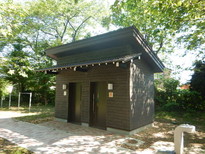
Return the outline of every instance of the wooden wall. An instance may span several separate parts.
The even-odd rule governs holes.
[[[154,74],[153,72],[143,59],[139,60],[135,59],[133,63],[130,64],[130,108],[131,106],[130,115],[131,119],[130,128],[132,130],[149,124],[153,122],[154,114]]]
[[[81,116],[81,122],[89,123],[90,113],[89,109],[90,101],[90,82],[104,81],[113,83],[114,87],[113,91],[114,95],[114,98],[109,98],[107,93],[107,108],[106,123],[106,127],[108,127],[126,130],[130,130],[130,113],[129,90],[129,67],[125,68],[116,67],[114,64],[108,64],[110,65],[105,65],[90,67],[89,72],[82,72],[74,71],[69,69],[60,71],[58,75],[57,74],[56,96],[55,114],[56,118],[67,119],[68,115],[68,95],[64,97],[63,92],[62,85],[71,82],[82,82],[82,93]]]
[[[57,76],[56,97],[55,116],[58,118],[67,119],[68,115],[68,95],[64,97],[62,86],[64,84],[69,84],[69,82],[82,82],[82,93],[81,116],[81,122],[85,123],[89,123],[90,115],[90,83],[95,82],[104,81],[113,83],[114,87],[113,94],[114,92],[114,98],[109,98],[107,92],[107,106],[106,123],[106,127],[114,128],[119,129],[126,130],[130,131],[144,126],[153,122],[154,112],[154,79],[153,72],[147,64],[142,60],[136,60],[132,63],[126,68],[117,67],[113,64],[90,67],[88,72],[75,72],[71,69],[65,70],[60,71]]]

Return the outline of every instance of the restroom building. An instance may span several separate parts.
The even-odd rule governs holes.
[[[46,54],[57,61],[57,65],[52,67],[39,70],[40,71],[48,73],[56,74],[56,86],[55,109],[55,115],[56,119],[78,124],[90,127],[94,127],[111,131],[128,134],[134,133],[141,128],[148,126],[153,122],[154,114],[154,73],[161,72],[163,71],[164,66],[160,60],[150,47],[138,30],[134,27],[129,27],[100,35],[59,46],[52,48],[46,50]]]

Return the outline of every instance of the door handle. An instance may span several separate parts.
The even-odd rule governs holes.
[[[93,105],[92,103],[93,107],[93,113],[95,113],[95,103],[94,105],[95,101],[95,95],[93,93]]]

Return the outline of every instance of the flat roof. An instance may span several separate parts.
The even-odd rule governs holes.
[[[142,55],[142,59],[145,59],[145,62],[149,64],[154,70],[154,72],[159,72],[163,71],[164,67],[163,63],[161,61],[148,44],[146,40],[145,40],[140,32],[133,26],[131,27],[123,28],[118,30],[99,35],[89,38],[77,41],[63,45],[47,49],[46,54],[50,57],[57,60],[62,59],[69,56],[72,57],[73,55],[77,56],[83,53],[86,54],[91,57],[94,55],[89,51],[98,51],[104,49],[111,49],[115,47],[119,46],[123,44],[129,44],[133,48],[131,52],[133,52],[126,55],[128,56],[131,54],[137,54],[141,53]],[[65,62],[66,66],[69,67],[75,67],[80,66],[83,64],[85,65],[99,63],[106,60],[105,58],[101,59],[102,56],[95,56],[95,59],[82,59],[85,57],[80,57],[75,59],[73,59],[77,61],[68,62],[70,61]],[[121,51],[117,52],[113,55],[106,59],[110,59],[109,62],[114,61],[120,56],[120,52]],[[109,54],[108,52],[106,53],[104,52],[100,52],[97,54],[102,55]],[[59,67],[60,68],[64,66],[57,65],[52,67],[54,69]],[[41,69],[43,70],[47,70],[47,68],[45,69]]]

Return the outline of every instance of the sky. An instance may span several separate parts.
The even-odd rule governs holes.
[[[179,80],[181,84],[183,84],[187,82],[191,79],[191,75],[193,74],[193,71],[189,70],[185,70],[188,68],[192,68],[192,65],[195,60],[199,58],[194,55],[195,54],[187,53],[186,56],[183,56],[186,51],[182,48],[177,46],[175,46],[175,52],[169,55],[166,55],[166,61],[168,61],[173,66],[167,65],[165,63],[165,66],[171,69],[172,69],[172,77]],[[94,30],[96,31],[96,29],[99,33],[103,33],[107,32],[107,30],[101,26],[99,24],[99,27]],[[107,6],[108,7],[113,4],[115,0],[105,0],[103,1]],[[117,29],[115,26],[113,26],[108,30],[111,31]],[[28,1],[33,1],[31,0],[14,0],[19,2],[19,1],[23,2]],[[2,53],[0,51],[0,57],[2,57]],[[177,65],[181,67],[179,70],[177,67]],[[159,57],[164,57],[161,55],[159,55]]]
[[[186,70],[192,68],[192,65],[197,58],[193,54],[189,53],[186,54],[186,56],[183,56],[185,49],[180,49],[176,51],[169,56],[168,55],[170,63],[175,66],[166,66],[171,69],[172,69],[172,77],[180,81],[181,84],[184,84],[190,81],[191,77],[193,73],[193,71],[191,70]],[[182,68],[177,68],[177,66],[181,67]]]

